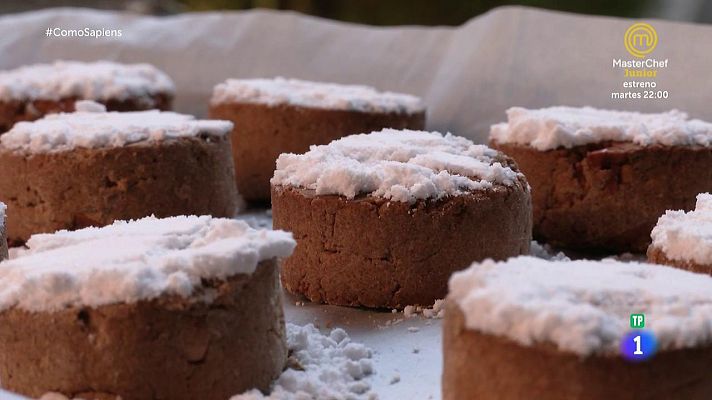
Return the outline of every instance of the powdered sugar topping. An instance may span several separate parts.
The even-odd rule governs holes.
[[[122,64],[106,61],[91,62],[57,61],[51,64],[38,64],[0,72],[0,101],[56,100],[76,97],[76,98],[102,101],[134,98],[144,102],[149,101],[148,107],[153,103],[148,98],[161,94],[172,96],[175,91],[174,84],[166,74],[149,64]]]
[[[71,150],[78,147],[93,148],[119,147],[143,141],[159,141],[175,138],[203,135],[226,135],[232,130],[232,123],[227,121],[211,120],[196,120],[193,116],[155,110],[135,112],[102,112],[106,109],[100,104],[89,101],[77,102],[78,111],[71,113],[51,114],[32,122],[19,122],[9,131],[0,137],[0,145],[6,149],[31,153],[41,153]]]
[[[500,143],[527,145],[542,151],[561,147],[565,148],[607,141],[631,142],[644,146],[659,144],[669,146],[708,146],[712,145],[712,124],[698,119],[690,119],[686,113],[675,110],[662,113],[646,113],[605,110],[588,107],[580,108],[559,106],[534,110],[517,107],[510,108],[507,112],[508,121],[491,126],[490,138]]]
[[[668,211],[660,217],[657,224],[653,229],[651,234],[653,246],[662,250],[668,259],[683,261],[690,261],[702,265],[712,265],[712,194],[703,193],[698,195],[695,210],[689,212],[679,211]]]
[[[552,344],[562,351],[584,355],[617,353],[621,339],[629,329],[629,317],[631,313],[644,313],[646,317],[646,328],[653,331],[662,350],[694,347],[712,342],[712,277],[667,267],[633,262],[625,263],[611,260],[595,261],[549,261],[531,257],[517,257],[504,262],[485,261],[453,275],[450,281],[450,299],[456,302],[464,315],[467,328],[494,335],[502,336],[526,346],[542,343]]]
[[[229,103],[234,102],[263,104],[271,106],[283,104],[314,108],[346,110],[383,113],[420,113],[426,109],[419,98],[411,95],[389,92],[380,92],[371,87],[358,85],[347,85],[315,82],[277,77],[273,79],[231,79],[214,87],[211,103],[216,104]]]
[[[0,310],[16,307],[30,311],[53,311],[69,306],[98,306],[116,303],[128,303],[155,298],[164,294],[188,297],[201,285],[201,279],[224,279],[234,275],[252,273],[260,261],[289,256],[295,247],[291,234],[283,231],[256,230],[241,221],[205,216],[180,216],[162,219],[151,217],[129,222],[120,221],[106,227],[33,235],[27,243],[29,250],[19,253],[16,258],[0,263]]]
[[[280,155],[274,176],[270,182],[274,185],[291,186],[315,190],[316,195],[336,194],[351,198],[361,194],[382,197],[395,201],[412,203],[420,199],[438,199],[448,196],[460,195],[470,191],[492,188],[494,184],[512,185],[520,174],[498,161],[498,152],[483,145],[476,145],[467,139],[449,134],[443,135],[436,132],[385,129],[378,132],[348,136],[334,141],[327,145],[312,146],[307,153],[299,155],[289,153]]]

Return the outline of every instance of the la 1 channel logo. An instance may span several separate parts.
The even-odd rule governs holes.
[[[631,331],[626,334],[623,338],[620,345],[620,351],[624,358],[633,362],[638,362],[647,360],[654,356],[657,349],[657,341],[652,331],[645,328],[645,314],[630,314],[630,325]]]

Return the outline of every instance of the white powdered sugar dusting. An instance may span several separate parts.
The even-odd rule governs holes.
[[[312,108],[346,110],[365,112],[388,113],[417,113],[424,112],[425,108],[420,98],[411,95],[391,92],[380,92],[371,87],[358,85],[347,85],[315,82],[277,77],[273,79],[231,79],[218,85],[214,88],[211,104],[232,103],[252,103],[273,106],[285,104]]]
[[[514,107],[507,110],[508,121],[491,126],[490,138],[500,143],[527,145],[542,151],[560,148],[568,148],[607,141],[631,142],[644,146],[657,144],[669,146],[712,146],[712,124],[698,119],[690,119],[686,113],[675,110],[662,113],[647,113],[606,110],[587,107],[582,108],[560,106],[533,110],[519,107]]]
[[[107,112],[107,109],[105,105],[91,100],[80,100],[75,102],[75,112],[99,113]]]
[[[130,303],[166,295],[190,296],[201,283],[201,279],[225,279],[234,275],[252,273],[260,261],[289,256],[296,245],[291,234],[283,231],[257,230],[240,221],[206,216],[181,216],[162,219],[150,217],[128,222],[120,221],[105,227],[34,235],[26,242],[29,249],[18,253],[15,258],[0,263],[0,311],[13,307],[31,311],[54,311],[70,306],[98,306],[117,303]]]
[[[228,121],[212,120],[196,120],[193,116],[156,110],[133,112],[105,112],[103,105],[89,101],[77,102],[78,111],[71,113],[51,114],[33,122],[19,122],[8,132],[0,136],[0,146],[5,149],[30,153],[41,153],[67,151],[76,148],[98,148],[119,147],[134,143],[146,141],[159,141],[184,137],[194,137],[200,135],[210,135],[219,136],[227,134],[232,130],[232,123]]]
[[[122,64],[106,61],[91,62],[57,61],[51,64],[38,64],[0,72],[0,101],[57,100],[74,97],[82,99],[105,101],[110,100],[126,100],[132,98],[140,99],[162,94],[173,95],[175,88],[173,83],[167,75],[149,64]]]
[[[712,340],[712,277],[658,265],[608,260],[551,261],[530,257],[517,257],[504,262],[485,261],[453,275],[450,281],[450,299],[456,302],[464,315],[467,328],[489,334],[506,337],[524,346],[546,343],[556,346],[559,350],[585,356],[595,354],[614,354],[618,352],[620,341],[628,330],[630,313],[645,313],[646,327],[654,332],[661,350],[688,348],[709,344]]]
[[[493,188],[493,184],[512,185],[520,174],[496,160],[498,152],[483,145],[476,145],[467,139],[449,134],[443,135],[437,132],[385,129],[378,132],[348,136],[334,141],[327,145],[312,146],[308,152],[299,155],[288,153],[280,155],[276,163],[277,167],[271,182],[275,185],[291,186],[315,190],[317,195],[341,195],[351,199],[361,194],[382,197],[394,201],[413,203],[420,199],[438,199],[448,196],[460,195],[470,191]]]
[[[657,224],[653,229],[651,234],[653,246],[662,250],[668,259],[683,261],[690,261],[702,265],[712,265],[712,195],[708,193],[698,194],[695,210],[689,212],[679,211],[668,211],[660,217]]]
[[[336,328],[327,335],[322,334],[312,325],[300,326],[287,323],[288,348],[300,369],[289,368],[275,381],[270,394],[264,395],[256,389],[233,397],[229,400],[297,400],[320,399],[377,400],[377,395],[371,391],[371,386],[367,379],[374,373],[372,359],[372,351],[362,344],[352,342],[347,333],[342,329]]]
[[[5,223],[6,213],[7,207],[5,203],[1,202],[0,203],[0,229],[4,229]]]
[[[571,259],[564,253],[560,251],[555,250],[551,245],[545,243],[541,244],[533,239],[530,246],[530,255],[534,257],[555,261],[567,261]]]
[[[442,299],[438,299],[429,307],[425,307],[417,305],[409,305],[403,308],[403,314],[405,318],[411,318],[415,317],[419,315],[425,318],[430,319],[441,319],[444,317],[445,309],[445,301]]]

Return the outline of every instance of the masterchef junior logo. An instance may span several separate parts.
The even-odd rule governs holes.
[[[627,60],[619,58],[613,60],[613,68],[623,69],[624,78],[656,78],[660,69],[668,68],[668,59],[664,59],[648,58],[647,56],[653,52],[657,46],[658,42],[658,35],[654,27],[647,23],[633,23],[625,32],[623,40],[625,48],[630,55],[635,58]]]
[[[627,51],[633,56],[639,58],[643,58],[652,52],[657,47],[658,37],[656,30],[649,24],[645,23],[635,23],[628,28],[624,36],[624,44]]]

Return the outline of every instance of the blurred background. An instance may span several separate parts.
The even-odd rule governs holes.
[[[571,0],[567,1],[545,0],[513,1],[489,0],[93,0],[0,0],[0,14],[28,11],[49,7],[72,6],[125,11],[144,14],[167,15],[195,11],[236,10],[259,8],[290,10],[331,19],[374,25],[459,25],[475,16],[502,5],[523,5],[577,13],[637,18],[654,18],[705,23],[712,22],[712,1],[700,0]]]

